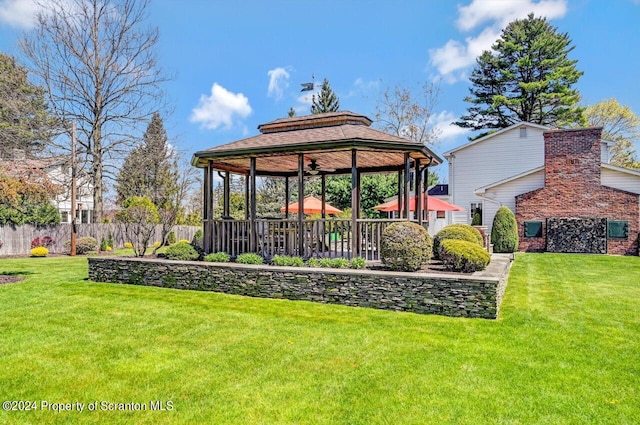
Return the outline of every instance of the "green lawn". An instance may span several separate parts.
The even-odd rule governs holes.
[[[318,423],[371,424],[635,424],[640,423],[640,258],[573,255],[519,254],[513,267],[499,320],[461,319],[278,300],[255,299],[219,294],[87,282],[86,258],[0,259],[0,273],[24,273],[25,282],[0,286],[0,400],[37,401],[37,412],[0,411],[0,423],[217,424],[221,423],[254,424]],[[139,403],[149,407],[150,401],[171,401],[174,410],[129,412],[85,410],[92,402]],[[84,402],[85,412],[40,411],[41,403]]]

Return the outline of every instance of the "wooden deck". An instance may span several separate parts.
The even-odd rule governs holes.
[[[368,260],[379,260],[380,241],[383,230],[391,223],[407,220],[379,219],[356,219],[356,232],[352,231],[352,221],[348,219],[329,219],[305,220],[300,229],[298,220],[264,219],[256,219],[253,228],[251,220],[213,220],[205,223],[205,239],[205,252],[226,252],[233,257],[246,252],[256,253],[268,260],[275,255],[292,255],[307,258],[331,258],[338,257],[349,258],[362,257]],[[352,253],[352,246],[357,248]]]

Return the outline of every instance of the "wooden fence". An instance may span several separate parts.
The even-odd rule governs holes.
[[[60,224],[55,226],[36,226],[26,225],[17,227],[11,226],[0,226],[0,256],[27,255],[31,249],[31,242],[37,237],[43,238],[47,236],[53,239],[54,243],[49,249],[52,253],[63,253],[69,249],[63,245],[70,240],[71,230],[71,224]],[[116,248],[122,248],[125,242],[120,226],[116,224],[77,224],[77,234],[79,238],[89,236],[95,238],[99,244],[102,238],[108,239],[111,233]],[[175,232],[177,240],[185,239],[191,241],[196,231],[202,227],[196,226],[175,226],[171,229]],[[150,241],[151,246],[155,241],[160,242],[161,232],[161,226],[157,226],[154,237]]]

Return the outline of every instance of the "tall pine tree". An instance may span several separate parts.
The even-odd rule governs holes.
[[[470,95],[464,100],[472,104],[456,125],[475,130],[505,128],[517,122],[523,121],[552,126],[562,126],[583,122],[582,108],[577,105],[580,99],[579,92],[572,87],[584,73],[576,69],[577,60],[568,59],[568,55],[574,48],[567,33],[560,33],[544,19],[531,14],[525,19],[513,21],[503,30],[501,36],[492,47],[490,51],[485,51],[476,59],[477,64],[471,75]]]
[[[44,89],[29,82],[27,70],[16,63],[13,57],[0,53],[0,157],[10,157],[15,150],[20,150],[28,157],[32,156],[50,141],[56,127],[56,122],[50,113],[44,98]]]
[[[177,184],[178,178],[177,165],[175,159],[175,152],[170,148],[162,120],[159,114],[155,113],[144,135],[144,140],[143,144],[133,149],[127,157],[117,177],[116,191],[120,200],[124,200],[132,196],[149,197],[157,208],[170,209],[176,208],[175,196],[178,190]]]
[[[338,111],[340,107],[338,98],[337,97],[330,86],[328,81],[325,77],[320,92],[318,96],[314,96],[311,107],[311,113],[316,114],[328,112],[334,112]]]

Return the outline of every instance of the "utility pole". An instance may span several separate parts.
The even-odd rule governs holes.
[[[76,227],[76,122],[74,119],[72,123],[71,152],[71,229],[70,252],[71,257],[76,255],[76,238],[77,234]]]

